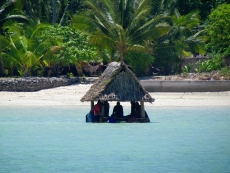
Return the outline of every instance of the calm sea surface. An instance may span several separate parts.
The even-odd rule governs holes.
[[[127,123],[113,124],[105,123],[101,124],[91,123],[85,123],[85,116],[88,111],[88,107],[83,106],[79,107],[0,107],[0,173],[63,173],[67,172],[72,173],[111,173],[115,172],[120,173],[204,173],[230,173],[230,107],[224,107],[200,108],[192,107],[173,107],[169,108],[161,107],[148,107],[146,108],[152,123]],[[126,114],[129,114],[129,108],[125,107]]]

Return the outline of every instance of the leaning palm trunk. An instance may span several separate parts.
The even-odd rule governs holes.
[[[67,4],[65,8],[61,19],[59,23],[59,26],[61,26],[64,20],[66,12],[69,6],[69,4]]]
[[[24,76],[26,76],[24,77],[29,76],[29,69],[27,65],[24,65],[23,68]]]
[[[5,75],[4,64],[2,59],[0,57],[0,77],[6,76]]]
[[[78,76],[83,76],[82,63],[83,62],[79,62],[81,63],[75,64],[75,67],[78,73]]]
[[[53,24],[57,23],[56,22],[56,17],[57,19],[56,14],[56,9],[57,11],[56,6],[56,2],[57,4],[56,0],[54,0],[52,1],[53,5]]]
[[[121,64],[124,64],[124,56],[121,56],[121,58],[120,56]]]

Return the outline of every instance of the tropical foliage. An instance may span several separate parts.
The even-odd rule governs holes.
[[[183,0],[177,0],[177,4],[176,6],[181,14],[184,15],[185,15],[191,12],[192,11],[196,11],[196,10],[200,11],[201,20],[204,21],[205,21],[214,8],[215,8],[220,5],[224,3],[230,3],[230,0],[191,0],[187,1]]]
[[[202,61],[197,62],[198,68],[195,70],[198,72],[210,72],[216,70],[220,70],[223,66],[224,62],[222,57],[220,56],[215,56],[217,57],[212,57],[211,59],[201,62]]]
[[[208,19],[207,31],[209,38],[208,48],[212,51],[221,51],[223,54],[226,50],[227,51],[230,53],[230,20],[229,15],[230,17],[230,4],[221,4],[223,5],[218,6],[210,15]]]
[[[72,65],[76,65],[81,68],[83,62],[95,61],[99,61],[100,59],[96,49],[88,44],[86,36],[81,33],[80,33],[68,26],[62,26],[58,27],[52,26],[45,31],[44,37],[49,36],[53,39],[56,40],[61,40],[62,42],[61,48],[59,52],[57,52],[53,58],[53,63],[55,64],[59,64],[59,67],[67,66]],[[78,75],[82,75],[82,71],[78,71]],[[49,59],[43,59],[47,61],[45,62],[50,62]]]
[[[132,51],[150,53],[152,52],[152,41],[157,39],[161,37],[167,33],[170,29],[170,25],[165,21],[169,19],[168,15],[160,14],[150,19],[148,17],[151,12],[151,8],[149,0],[140,0],[136,1],[130,0],[125,1],[123,0],[114,1],[110,0],[88,0],[84,3],[88,8],[80,13],[72,17],[72,23],[73,27],[84,33],[88,34],[90,43],[96,46],[111,50],[111,49],[117,51],[119,57],[122,63],[126,62],[125,61],[125,53]]]
[[[97,61],[103,61],[105,64],[116,60],[128,64],[137,75],[143,75],[146,70],[149,66],[153,66],[162,74],[180,73],[182,71],[181,65],[182,58],[187,57],[191,57],[198,54],[207,54],[211,59],[206,62],[200,63],[198,71],[210,71],[224,68],[224,59],[230,55],[229,39],[230,35],[229,14],[230,16],[229,0],[195,0],[191,1],[175,0],[77,0],[54,0],[50,1],[46,0],[2,0],[0,3],[0,76],[25,75],[34,75],[38,76],[47,75],[49,70],[55,76],[59,75],[63,68],[75,66],[80,70],[82,62]],[[81,69],[77,74],[82,75]],[[182,70],[188,72],[189,68]]]
[[[16,69],[21,75],[29,75],[31,71],[30,71],[32,67],[41,65],[41,62],[46,58],[51,58],[53,54],[57,52],[60,48],[60,44],[58,41],[47,36],[41,37],[44,33],[46,29],[50,27],[50,25],[42,24],[37,20],[33,21],[31,20],[29,24],[21,23],[10,21],[6,22],[3,28],[6,34],[0,36],[1,42],[1,58],[11,76]]]
[[[186,15],[182,16],[180,14],[176,9],[175,11],[172,22],[172,28],[169,33],[160,39],[158,40],[156,52],[155,54],[156,60],[157,65],[162,68],[162,73],[167,74],[174,72],[179,72],[180,68],[179,67],[182,60],[182,58],[187,57],[193,54],[199,53],[200,54],[204,54],[205,52],[205,46],[204,42],[205,38],[203,35],[204,30],[200,27],[200,23],[199,16],[197,12],[192,12]]]
[[[6,2],[2,4],[0,2],[0,35],[2,32],[2,27],[5,21],[6,22],[8,20],[12,20],[28,22],[28,17],[24,15],[22,11],[19,10],[21,9],[19,4],[18,1],[10,0],[6,1]]]
[[[154,63],[154,57],[151,55],[146,53],[138,52],[128,52],[125,56],[126,61],[131,67],[131,68],[133,71],[137,76],[141,76],[145,75],[145,72],[146,70],[153,61]]]

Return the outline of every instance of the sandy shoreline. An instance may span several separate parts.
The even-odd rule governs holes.
[[[36,92],[0,92],[0,107],[3,106],[52,106],[75,106],[80,105],[87,106],[91,104],[88,102],[81,102],[80,99],[88,90],[91,86],[91,84],[78,84],[74,85],[43,90]],[[230,91],[225,92],[204,92],[184,93],[180,93],[150,92],[151,96],[156,99],[153,104],[145,103],[145,106],[160,106],[165,107],[174,106],[172,107],[179,106],[184,106],[186,107],[191,106],[198,107],[203,106],[201,107],[226,106],[230,106]],[[130,105],[129,101],[121,104],[124,106],[128,106]],[[111,106],[115,105],[115,102],[110,102]]]

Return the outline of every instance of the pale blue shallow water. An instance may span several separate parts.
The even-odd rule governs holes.
[[[85,123],[85,115],[88,111],[88,107],[0,107],[0,173],[63,173],[67,172],[71,173],[76,172],[105,173],[109,172],[152,173],[152,172],[169,173],[230,173],[230,107],[199,108],[191,107],[173,107],[169,108],[161,107],[148,107],[147,110],[152,123],[129,123],[111,124],[105,123],[101,124]]]

